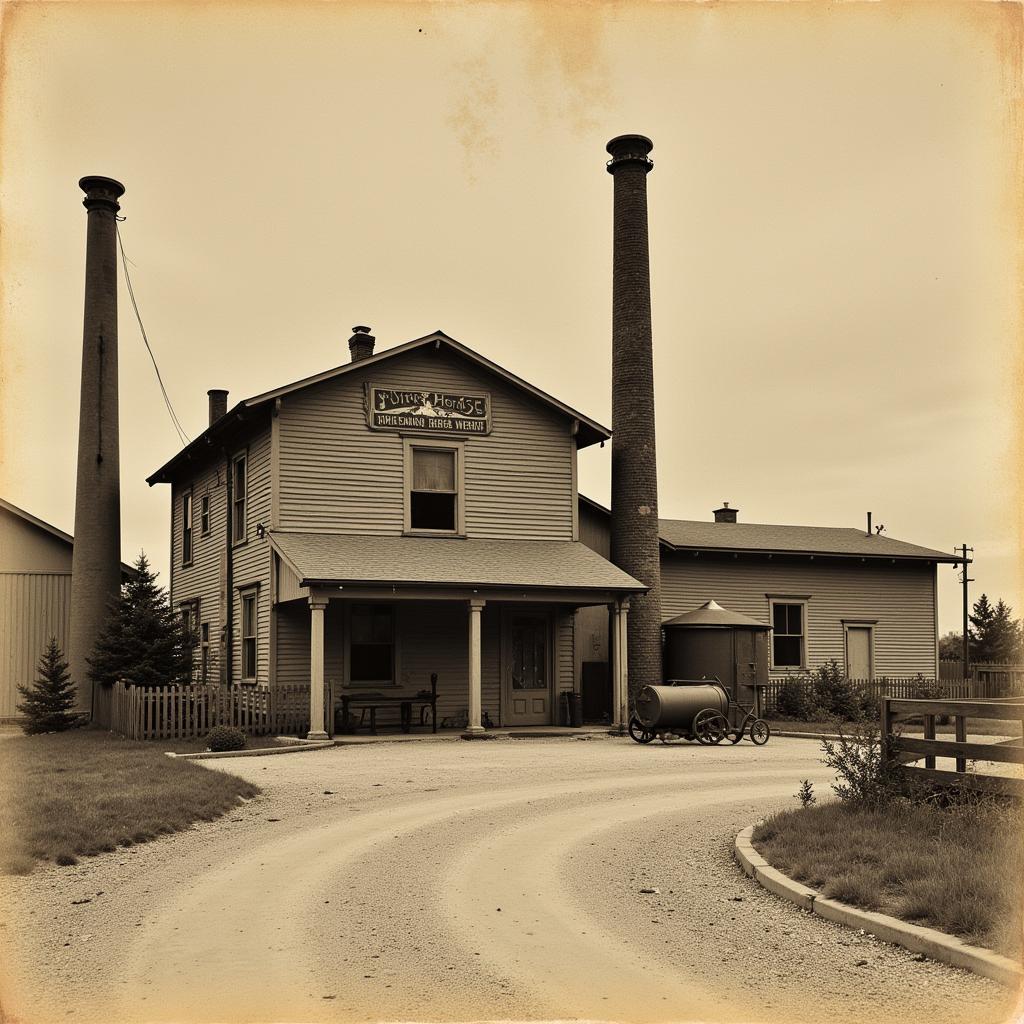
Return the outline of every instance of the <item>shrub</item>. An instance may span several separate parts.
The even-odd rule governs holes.
[[[815,671],[811,677],[815,703],[830,716],[845,721],[857,721],[863,716],[863,691],[851,682],[835,660],[831,660]]]
[[[808,779],[803,779],[796,795],[800,802],[802,807],[806,808],[816,803],[816,797],[813,791],[813,783]]]
[[[22,728],[25,733],[34,734],[65,731],[80,724],[81,716],[74,711],[76,699],[75,686],[69,675],[67,662],[55,637],[51,637],[39,663],[39,676],[32,686],[18,685],[18,691],[24,699],[16,708],[25,718]]]
[[[900,792],[899,780],[895,763],[884,758],[882,748],[882,736],[877,726],[870,723],[857,726],[850,732],[840,731],[837,741],[823,740],[822,745],[824,763],[836,772],[838,778],[831,785],[841,802],[864,808],[877,808]]]
[[[239,729],[226,726],[215,726],[207,736],[208,749],[215,752],[241,750],[245,748],[247,741],[246,735]]]
[[[775,713],[780,717],[811,722],[819,716],[820,711],[814,698],[814,692],[808,676],[788,676],[782,683],[776,696]]]

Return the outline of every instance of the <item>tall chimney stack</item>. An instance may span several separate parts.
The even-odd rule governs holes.
[[[228,391],[223,389],[211,389],[206,393],[208,394],[209,416],[209,426],[212,426],[219,419],[226,414],[227,410]]]
[[[612,382],[611,560],[650,589],[646,594],[631,599],[628,617],[628,683],[632,699],[642,686],[662,681],[661,606],[653,365],[646,176],[654,165],[648,155],[654,144],[642,135],[622,135],[611,140],[606,147],[612,158],[606,167],[614,179]]]
[[[119,594],[121,573],[120,542],[116,216],[125,187],[111,178],[87,175],[78,184],[85,193],[83,204],[88,212],[81,387],[68,654],[71,676],[77,688],[79,710],[89,711],[93,705],[87,660],[106,620],[110,604]]]
[[[370,333],[370,328],[366,326],[354,326],[352,335],[349,340],[349,345],[352,363],[372,356],[376,339]]]

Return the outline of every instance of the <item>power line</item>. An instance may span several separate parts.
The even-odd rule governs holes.
[[[153,365],[158,385],[173,426],[176,431],[183,446],[189,444],[191,439],[182,426],[174,410],[163,382],[159,368],[147,336],[134,294],[128,270],[128,259],[125,252],[119,229],[115,222],[116,231],[125,279],[132,306],[139,325],[142,338]]]

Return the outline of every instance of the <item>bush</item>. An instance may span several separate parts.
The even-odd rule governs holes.
[[[884,760],[882,748],[882,736],[877,726],[872,723],[858,726],[848,733],[840,729],[838,741],[822,740],[823,762],[837,773],[837,778],[831,786],[842,802],[858,807],[873,809],[881,806],[900,792],[900,784],[895,762]]]
[[[844,721],[858,721],[863,715],[863,691],[849,680],[834,659],[815,670],[811,677],[815,703],[831,717]]]
[[[31,687],[19,683],[18,690],[24,700],[16,708],[25,718],[22,728],[26,734],[34,734],[65,731],[80,724],[83,718],[75,711],[76,693],[74,684],[69,675],[67,662],[55,637],[51,637],[39,663],[39,676]]]
[[[207,743],[210,751],[217,752],[241,750],[245,748],[247,741],[246,735],[239,729],[226,726],[215,726],[207,736]]]
[[[775,714],[783,718],[805,721],[813,721],[821,714],[814,697],[814,691],[809,678],[805,676],[789,676],[782,683],[776,696],[775,707]]]

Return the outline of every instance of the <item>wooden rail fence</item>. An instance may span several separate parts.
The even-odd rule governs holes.
[[[251,735],[304,735],[309,731],[310,711],[309,686],[284,686],[271,689],[197,684],[141,687],[118,682],[110,690],[110,729],[132,739],[188,739],[205,737],[212,728],[218,725],[235,727]]]
[[[897,762],[902,773],[934,783],[963,785],[975,790],[1024,797],[1024,778],[967,771],[969,760],[1024,766],[1024,741],[1018,736],[1003,742],[980,743],[967,741],[968,722],[972,719],[998,720],[1013,724],[1006,730],[1011,735],[1024,726],[1024,697],[983,700],[900,699],[887,697],[882,700],[881,725],[883,755],[887,760]],[[908,717],[923,718],[924,738],[900,735],[899,720]],[[949,716],[954,722],[954,740],[936,739],[936,716]],[[954,771],[937,769],[935,760],[940,757],[954,759]],[[919,767],[913,762],[922,761],[925,767]]]

